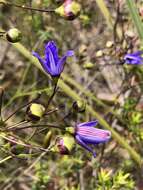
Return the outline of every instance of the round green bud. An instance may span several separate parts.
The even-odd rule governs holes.
[[[22,38],[22,34],[17,28],[13,28],[9,30],[6,32],[6,38],[9,42],[14,43],[19,42]]]
[[[41,119],[45,112],[45,108],[42,104],[36,103],[32,103],[27,109],[26,114],[27,112],[28,120],[35,121],[39,121]]]

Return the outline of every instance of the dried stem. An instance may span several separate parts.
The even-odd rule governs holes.
[[[6,6],[12,6],[26,10],[36,11],[41,12],[48,12],[48,13],[52,12],[50,13],[55,12],[54,9],[50,9],[46,10],[47,9],[41,9],[30,7],[28,7],[24,5],[20,5],[12,3],[6,2],[0,2],[0,4],[4,4]]]

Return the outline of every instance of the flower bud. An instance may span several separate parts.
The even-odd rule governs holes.
[[[85,64],[84,62],[83,68],[86,69],[92,69],[95,65],[91,62],[86,62]]]
[[[78,16],[79,16],[81,9],[81,8],[80,4],[74,1],[70,0],[65,0],[65,1],[61,6],[56,9],[55,10],[56,13],[62,17],[63,17],[68,20],[73,20]]]
[[[14,43],[19,42],[22,38],[22,34],[18,29],[14,28],[11,29],[6,32],[6,38],[9,42]]]
[[[74,137],[67,135],[66,136],[62,136],[57,138],[55,145],[51,150],[51,151],[56,152],[58,152],[63,155],[69,155],[72,151],[75,145],[75,142]]]
[[[114,45],[113,41],[107,41],[106,43],[106,47],[109,48],[110,48]]]
[[[48,132],[44,138],[44,140],[43,144],[44,148],[48,148],[50,144],[52,136],[52,132],[50,131],[48,131]]]
[[[74,101],[73,108],[75,111],[80,113],[85,111],[86,107],[86,103],[83,101],[79,100],[75,102]]]
[[[27,112],[27,119],[31,121],[39,121],[41,119],[45,112],[45,108],[42,104],[36,103],[32,103],[27,109],[26,114]]]

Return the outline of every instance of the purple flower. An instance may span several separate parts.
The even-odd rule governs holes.
[[[98,121],[89,121],[91,122],[87,122],[79,124],[76,126],[75,137],[76,140],[79,145],[80,145],[87,150],[92,153],[95,158],[96,156],[96,154],[90,145],[95,145],[100,143],[104,143],[108,141],[111,137],[111,132],[107,130],[105,130],[94,128],[98,123]]]
[[[62,72],[64,68],[64,65],[66,61],[67,57],[73,56],[74,55],[74,51],[71,50],[67,51],[63,57],[59,58],[58,53],[58,49],[54,41],[49,41],[45,46],[45,57],[44,59],[40,57],[40,55],[36,52],[32,52],[33,55],[37,58],[38,58],[38,59],[45,71],[46,72],[52,76],[53,77],[59,77]]]
[[[143,51],[137,51],[137,52],[125,55],[124,59],[126,64],[130,64],[135,65],[143,64],[143,59],[142,54],[143,56]]]

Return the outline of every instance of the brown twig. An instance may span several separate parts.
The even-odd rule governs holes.
[[[47,9],[49,10],[35,8],[24,6],[26,5],[20,5],[12,3],[6,2],[0,2],[0,4],[4,4],[6,6],[12,6],[26,10],[36,11],[41,12],[52,12],[50,13],[55,12],[54,9]]]

